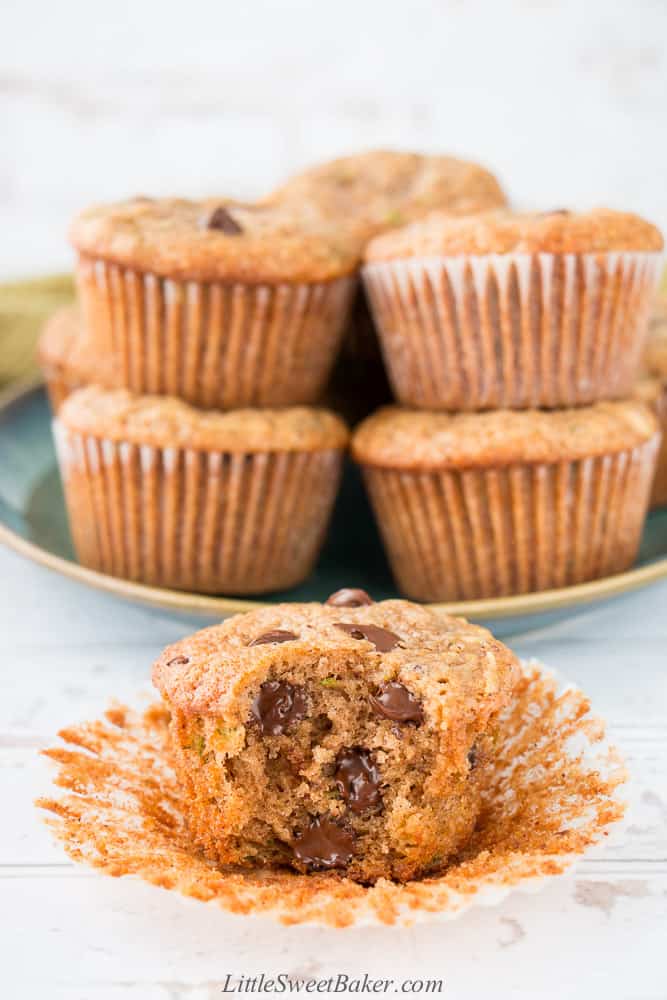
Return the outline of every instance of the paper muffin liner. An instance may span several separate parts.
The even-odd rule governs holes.
[[[247,870],[213,865],[192,844],[185,819],[183,797],[170,763],[167,710],[158,703],[142,713],[117,705],[103,719],[68,727],[59,734],[66,744],[43,752],[58,764],[58,792],[39,799],[37,804],[50,812],[50,825],[70,856],[114,876],[133,875],[153,884],[202,901],[213,901],[235,914],[270,916],[290,925],[309,922],[341,927],[357,924],[404,924],[454,918],[474,904],[498,904],[512,889],[536,890],[550,876],[558,875],[607,833],[608,827],[624,815],[618,789],[626,779],[623,762],[605,738],[604,722],[591,716],[585,695],[537,664],[527,664],[509,705],[500,718],[495,757],[484,783],[482,815],[470,841],[457,862],[436,875],[402,884],[383,879],[368,887],[332,873],[299,874],[285,869]]]
[[[662,391],[655,403],[655,411],[660,423],[662,434],[662,440],[657,459],[650,500],[650,506],[653,508],[667,506],[667,380],[665,380],[662,387]]]
[[[72,536],[79,561],[85,566],[110,575],[154,585],[201,592],[250,594],[290,588],[310,574],[324,539],[341,474],[342,452],[338,450],[303,452],[227,453],[131,444],[74,433],[56,420],[54,434]]]
[[[80,257],[77,278],[85,324],[92,344],[113,359],[118,369],[122,386],[138,393],[173,395],[201,407],[225,409],[247,406],[275,406],[315,403],[325,386],[339,347],[357,279],[351,276],[318,283],[250,284],[177,280],[139,272],[103,260]]]
[[[461,470],[395,470],[368,466],[363,469],[366,485],[397,585],[404,594],[418,601],[455,601],[526,593],[567,586],[621,572],[635,561],[648,502],[660,438],[658,434],[644,444],[615,454],[556,463],[516,464],[504,467]]]
[[[601,254],[501,254],[461,257],[446,257],[371,263],[362,270],[393,388],[400,402],[411,407],[450,410],[476,410],[500,408],[567,407],[630,395],[638,373],[663,255],[655,252],[613,252]]]

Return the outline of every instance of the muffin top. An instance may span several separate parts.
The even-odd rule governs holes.
[[[481,166],[447,156],[430,156],[413,153],[376,150],[362,154],[339,158],[314,167],[294,176],[272,194],[275,200],[310,206],[333,225],[346,225],[364,243],[376,234],[419,218],[436,208],[458,215],[495,208],[505,204],[505,197],[495,177]]]
[[[371,684],[403,683],[413,695],[426,701],[430,696],[440,704],[443,724],[447,717],[459,718],[476,703],[479,711],[489,712],[506,701],[519,675],[518,661],[512,652],[483,628],[403,600],[390,600],[358,606],[311,603],[270,605],[229,619],[220,624],[200,631],[166,648],[153,667],[153,683],[168,701],[191,714],[227,715],[240,692],[270,675],[276,679],[298,665],[316,658],[320,663],[330,657],[332,672],[337,657],[363,658],[364,672]]]
[[[601,402],[589,407],[549,411],[497,411],[452,414],[437,412],[403,410],[398,407],[383,408],[364,421],[357,429],[352,438],[352,455],[361,464],[400,469],[430,469],[498,467],[516,463],[550,463],[618,452],[647,442],[657,431],[657,423],[649,408],[639,401]]]
[[[94,206],[79,214],[70,228],[70,241],[81,254],[103,259],[139,270],[177,279],[237,281],[249,283],[312,282],[327,281],[350,273],[359,265],[359,243],[304,208],[289,205],[212,200],[156,199],[137,197],[124,202]]]
[[[644,367],[649,374],[660,378],[667,378],[667,291],[663,290],[658,298],[650,326],[649,335],[644,357]]]
[[[235,453],[282,451],[312,451],[345,448],[349,437],[348,430],[341,419],[327,410],[307,407],[280,409],[240,409],[226,412],[198,410],[173,397],[135,395],[125,390],[106,391],[95,386],[76,391],[65,400],[59,412],[59,421],[69,430],[115,441],[160,447],[174,447],[221,451]]]
[[[660,251],[663,247],[663,239],[659,229],[636,215],[600,208],[587,213],[577,213],[561,210],[539,213],[516,213],[506,210],[486,212],[462,218],[454,218],[442,211],[432,212],[425,219],[373,239],[366,249],[366,260],[370,262],[415,257],[421,257],[523,253],[575,253],[621,251]]]
[[[94,382],[100,385],[112,387],[118,383],[113,362],[111,358],[92,353],[85,340],[80,311],[76,306],[64,306],[53,313],[45,324],[37,345],[37,361],[42,368],[60,369],[65,376],[84,382]]]

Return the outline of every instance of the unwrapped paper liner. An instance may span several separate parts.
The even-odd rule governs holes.
[[[341,927],[356,924],[403,924],[454,917],[474,903],[495,904],[515,888],[535,889],[545,877],[561,874],[581,854],[605,835],[609,825],[621,818],[625,808],[616,793],[627,776],[620,756],[606,741],[604,723],[589,714],[589,702],[581,690],[565,685],[538,664],[528,664],[501,721],[495,763],[483,792],[483,806],[475,834],[457,862],[439,874],[400,885],[383,879],[368,887],[331,873],[304,875],[282,869],[253,871],[216,868],[190,845],[180,795],[170,763],[167,745],[168,712],[158,704],[141,713],[121,706],[110,709],[103,719],[66,728],[59,734],[66,745],[43,751],[59,765],[56,781],[63,794],[39,799],[37,804],[50,812],[50,825],[70,856],[115,876],[135,875],[151,883],[203,901],[214,901],[236,914],[268,915],[288,924],[309,922]]]

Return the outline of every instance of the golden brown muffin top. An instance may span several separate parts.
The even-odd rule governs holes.
[[[77,306],[64,306],[53,313],[45,324],[37,345],[37,361],[43,369],[57,369],[65,376],[85,383],[90,382],[109,387],[117,385],[118,381],[113,361],[107,357],[101,357],[91,351],[85,340],[80,312]]]
[[[602,208],[585,213],[578,213],[562,210],[540,213],[516,213],[506,210],[487,212],[455,219],[444,212],[433,212],[422,220],[372,240],[366,249],[365,259],[370,262],[416,257],[475,255],[516,253],[577,253],[623,251],[660,251],[663,247],[663,238],[657,227],[635,215]]]
[[[71,431],[110,440],[128,442],[133,444],[221,451],[232,453],[255,453],[277,451],[313,451],[345,448],[350,433],[341,419],[327,410],[308,407],[296,407],[284,409],[240,409],[226,412],[198,410],[173,397],[135,395],[125,390],[106,391],[95,386],[76,391],[66,399],[59,412],[59,421]]]
[[[283,204],[249,203],[208,199],[199,201],[171,198],[154,199],[138,197],[124,202],[94,206],[80,213],[70,228],[70,241],[81,254],[114,262],[135,269],[178,279],[237,281],[249,283],[316,282],[329,280],[349,274],[359,265],[360,243],[303,208]]]
[[[548,411],[497,411],[452,414],[387,407],[376,412],[358,427],[352,438],[352,457],[361,464],[400,469],[430,469],[498,467],[516,463],[551,463],[613,453],[637,446],[649,440],[657,431],[656,420],[648,408],[639,401],[601,402],[582,408]]]
[[[500,207],[507,201],[495,177],[480,165],[446,156],[424,155],[414,153],[376,150],[365,153],[339,158],[308,169],[292,177],[273,193],[272,199],[312,207],[334,226],[348,226],[364,243],[373,236],[421,217],[436,208],[458,215]]]
[[[271,677],[277,679],[308,659],[331,660],[331,670],[340,657],[363,657],[364,671],[372,685],[393,680],[406,686],[416,696],[439,703],[443,726],[451,716],[460,720],[467,711],[490,712],[505,703],[520,673],[516,656],[485,629],[407,601],[389,600],[356,607],[334,606],[316,603],[272,605],[230,618],[219,625],[204,629],[166,648],[153,667],[152,681],[167,701],[192,714],[206,713],[227,716],[240,692]],[[354,635],[339,625],[360,627]],[[268,641],[277,632],[279,641]],[[361,634],[366,627],[369,639]]]

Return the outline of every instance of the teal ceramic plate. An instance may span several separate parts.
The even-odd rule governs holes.
[[[73,554],[50,428],[50,412],[43,387],[35,382],[18,386],[0,396],[0,539],[21,553],[54,570],[127,599],[155,607],[170,609],[188,617],[213,620],[272,601],[285,600],[321,600],[343,585],[361,586],[379,599],[397,595],[356,469],[349,467],[338,502],[329,537],[314,574],[305,584],[288,592],[272,595],[262,602],[226,596],[218,597],[145,586],[97,573],[79,566]],[[615,596],[667,575],[667,509],[649,515],[637,565],[628,572],[589,583],[541,593],[437,606],[492,625],[500,635],[541,624],[556,612],[570,611],[581,605]]]

